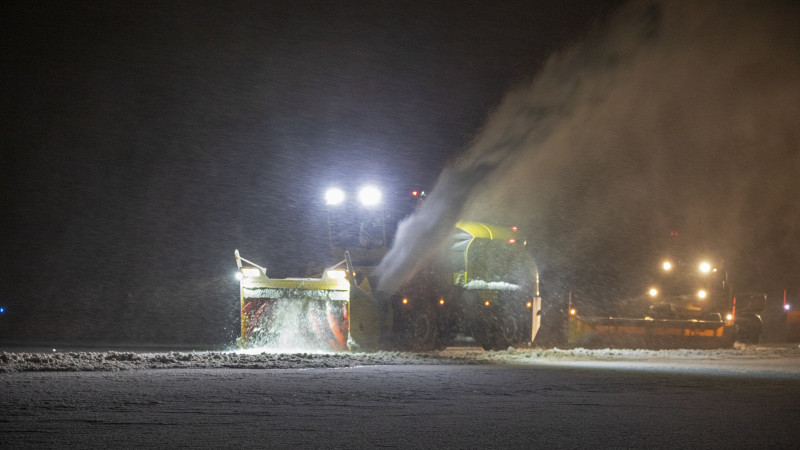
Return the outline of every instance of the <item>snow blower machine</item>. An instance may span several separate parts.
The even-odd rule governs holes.
[[[410,280],[393,293],[376,293],[372,288],[377,282],[375,268],[387,252],[397,223],[404,216],[362,207],[352,214],[335,217],[329,200],[328,222],[331,254],[341,261],[304,278],[270,278],[266,268],[235,254],[240,282],[241,332],[238,342],[239,347],[260,347],[287,349],[373,351],[382,349],[426,351],[449,345],[479,345],[487,349],[503,349],[513,345],[530,345],[539,329],[541,305],[538,284],[538,270],[516,227],[504,227],[472,222],[459,222],[453,231],[451,240]]]
[[[764,305],[764,296],[742,295],[738,305],[729,283],[727,273],[720,265],[716,266],[706,261],[679,262],[664,261],[654,283],[646,294],[629,302],[627,309],[633,313],[626,317],[583,315],[581,306],[570,301],[568,333],[568,340],[571,345],[584,347],[643,348],[665,349],[672,348],[731,348],[739,335],[741,341],[757,342],[761,333],[761,319],[758,313]]]

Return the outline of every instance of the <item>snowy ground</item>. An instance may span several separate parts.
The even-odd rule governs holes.
[[[450,348],[442,351],[425,353],[379,352],[375,353],[336,353],[280,352],[262,350],[166,352],[111,351],[103,352],[82,351],[76,352],[63,352],[56,349],[50,352],[0,352],[0,372],[61,371],[112,371],[146,369],[206,369],[223,368],[246,369],[305,369],[336,368],[383,365],[496,364],[537,365],[553,365],[583,367],[597,367],[730,374],[800,378],[800,345],[788,344],[775,346],[745,346],[724,350],[641,350],[607,349],[594,350],[584,349],[510,349],[506,351],[488,352],[475,348]]]
[[[245,352],[90,352],[0,352],[0,440],[5,448],[378,448],[528,448],[791,448],[796,445],[796,421],[800,414],[800,348],[796,344],[716,350],[651,351],[639,350],[530,349],[487,352],[473,348],[455,348],[427,354],[385,353],[360,354]]]

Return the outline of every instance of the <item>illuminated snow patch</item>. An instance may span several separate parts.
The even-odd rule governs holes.
[[[512,349],[496,352],[487,352],[477,357],[493,364],[535,365],[594,369],[608,369],[709,375],[774,377],[800,379],[800,345],[787,345],[770,347],[750,346],[737,344],[736,348],[730,349],[707,350],[689,349],[663,350],[627,349],[586,349],[582,348],[566,349]]]
[[[464,288],[468,290],[476,290],[480,289],[489,290],[502,290],[506,291],[515,290],[519,290],[522,288],[518,285],[502,281],[496,282],[489,282],[481,280],[472,280],[464,285]]]
[[[295,296],[280,299],[261,315],[254,319],[254,327],[248,333],[247,342],[262,350],[273,353],[302,352],[323,352],[331,349],[329,323],[326,315],[325,304],[306,298]]]
[[[311,350],[300,347],[286,347],[265,346],[236,349],[231,352],[244,355],[276,354],[301,354],[324,355],[336,354],[338,352],[334,352],[322,350]]]

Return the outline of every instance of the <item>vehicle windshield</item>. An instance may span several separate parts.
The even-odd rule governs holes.
[[[475,239],[470,246],[466,254],[468,282],[482,281],[489,283],[497,283],[502,282],[521,287],[530,279],[530,266],[526,257],[525,248],[517,244],[509,244],[500,240]]]

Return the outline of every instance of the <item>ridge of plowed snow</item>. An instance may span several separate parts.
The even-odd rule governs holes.
[[[431,354],[408,354],[391,352],[367,353],[273,353],[262,352],[257,354],[236,352],[174,352],[154,353],[112,352],[21,353],[0,353],[0,372],[41,371],[113,371],[143,369],[206,368],[278,369],[337,368],[370,365],[410,365],[415,364],[476,363],[467,358],[448,357],[438,358]]]
[[[374,365],[466,364],[521,364],[552,361],[642,361],[661,362],[673,360],[682,361],[731,361],[781,359],[796,361],[800,368],[800,345],[772,347],[746,346],[723,350],[641,350],[619,349],[558,349],[509,349],[505,351],[485,352],[476,348],[452,348],[441,351],[424,353],[383,352],[369,353],[287,353],[248,351],[138,353],[134,352],[58,352],[48,353],[0,352],[0,372],[59,371],[113,371],[147,369],[201,368],[282,369],[337,368]]]

